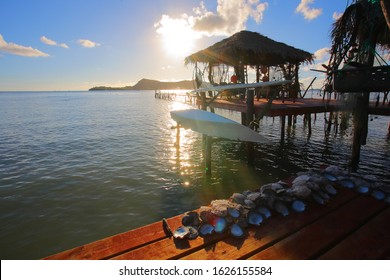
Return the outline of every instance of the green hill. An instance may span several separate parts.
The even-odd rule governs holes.
[[[193,83],[194,82],[190,80],[186,80],[175,82],[163,82],[155,80],[147,79],[141,79],[141,80],[137,82],[134,86],[116,87],[99,86],[89,89],[90,91],[99,90],[154,90],[185,89],[192,89],[194,88]]]

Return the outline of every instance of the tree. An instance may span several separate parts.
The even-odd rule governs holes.
[[[387,23],[388,28],[390,29],[390,1],[388,0],[380,0],[381,7],[382,11],[383,14]]]

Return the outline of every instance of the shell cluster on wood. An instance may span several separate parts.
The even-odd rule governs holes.
[[[306,211],[310,203],[314,203],[322,205],[326,205],[329,200],[338,193],[341,188],[351,189],[361,194],[370,195],[376,199],[390,203],[390,186],[380,182],[371,176],[364,176],[354,173],[349,173],[336,166],[330,166],[325,169],[313,169],[303,172],[297,173],[295,178],[290,185],[281,181],[264,185],[257,189],[252,191],[245,191],[241,193],[233,193],[229,199],[212,200],[209,206],[204,206],[200,207],[199,211],[193,211],[185,213],[182,218],[182,225],[173,232],[173,237],[180,239],[184,238],[193,239],[198,237],[198,235],[204,238],[211,235],[226,233],[234,237],[239,238],[246,236],[248,226],[259,226],[274,215],[288,216],[292,212],[302,212]]]

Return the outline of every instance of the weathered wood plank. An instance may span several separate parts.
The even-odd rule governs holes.
[[[205,247],[218,242],[226,238],[226,234],[214,234],[214,235],[204,238],[199,237],[193,240],[179,240],[172,238],[166,238],[153,243],[146,246],[135,249],[114,257],[111,259],[116,260],[160,260],[177,259],[190,253],[197,250],[200,250]]]
[[[374,215],[383,209],[387,206],[368,196],[361,196],[344,205],[336,211],[333,211],[327,215],[297,232],[266,249],[250,257],[249,259],[310,259],[320,255],[342,239],[356,230]]]
[[[106,238],[81,246],[62,252],[43,258],[46,259],[87,259],[103,259],[111,257],[126,251],[131,250],[140,246],[144,246],[150,243],[166,238],[166,234],[163,229],[161,220],[152,224]],[[170,226],[174,227],[181,223],[182,214],[169,219],[167,219]]]
[[[253,254],[272,245],[276,242],[298,231],[302,228],[326,215],[330,212],[335,211],[344,204],[352,199],[356,198],[358,195],[352,191],[342,190],[328,205],[322,206],[314,204],[310,204],[307,211],[302,213],[291,213],[287,218],[274,213],[274,216],[267,220],[260,227],[251,227],[247,237],[243,239],[238,239],[231,237],[225,239],[218,243],[197,251],[181,259],[194,259],[198,260],[209,259],[244,259]]]
[[[387,207],[384,211],[380,213],[361,227],[325,253],[318,258],[320,259],[386,259],[390,259],[390,207]]]

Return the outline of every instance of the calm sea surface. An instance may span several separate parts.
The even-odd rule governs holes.
[[[213,144],[212,173],[211,177],[205,176],[202,152],[202,135],[188,130],[182,130],[178,139],[169,111],[190,107],[181,103],[156,99],[151,91],[118,91],[112,92],[34,92],[0,93],[0,259],[36,259],[105,237],[139,227],[208,204],[212,199],[227,198],[234,192],[257,188],[263,184],[285,178],[301,170],[326,164],[336,164],[346,168],[351,150],[351,128],[331,132],[327,137],[324,132],[324,115],[319,113],[313,123],[313,133],[309,139],[302,118],[298,117],[297,125],[286,135],[284,144],[280,144],[280,124],[278,118],[266,118],[261,121],[261,132],[275,144],[271,145],[256,145],[256,161],[253,167],[246,165],[246,148],[242,143],[230,141],[220,141]],[[373,117],[370,122],[368,144],[363,147],[359,172],[373,175],[390,183],[390,140],[387,135],[388,117]],[[239,121],[241,115],[228,111],[217,111],[226,117]]]

